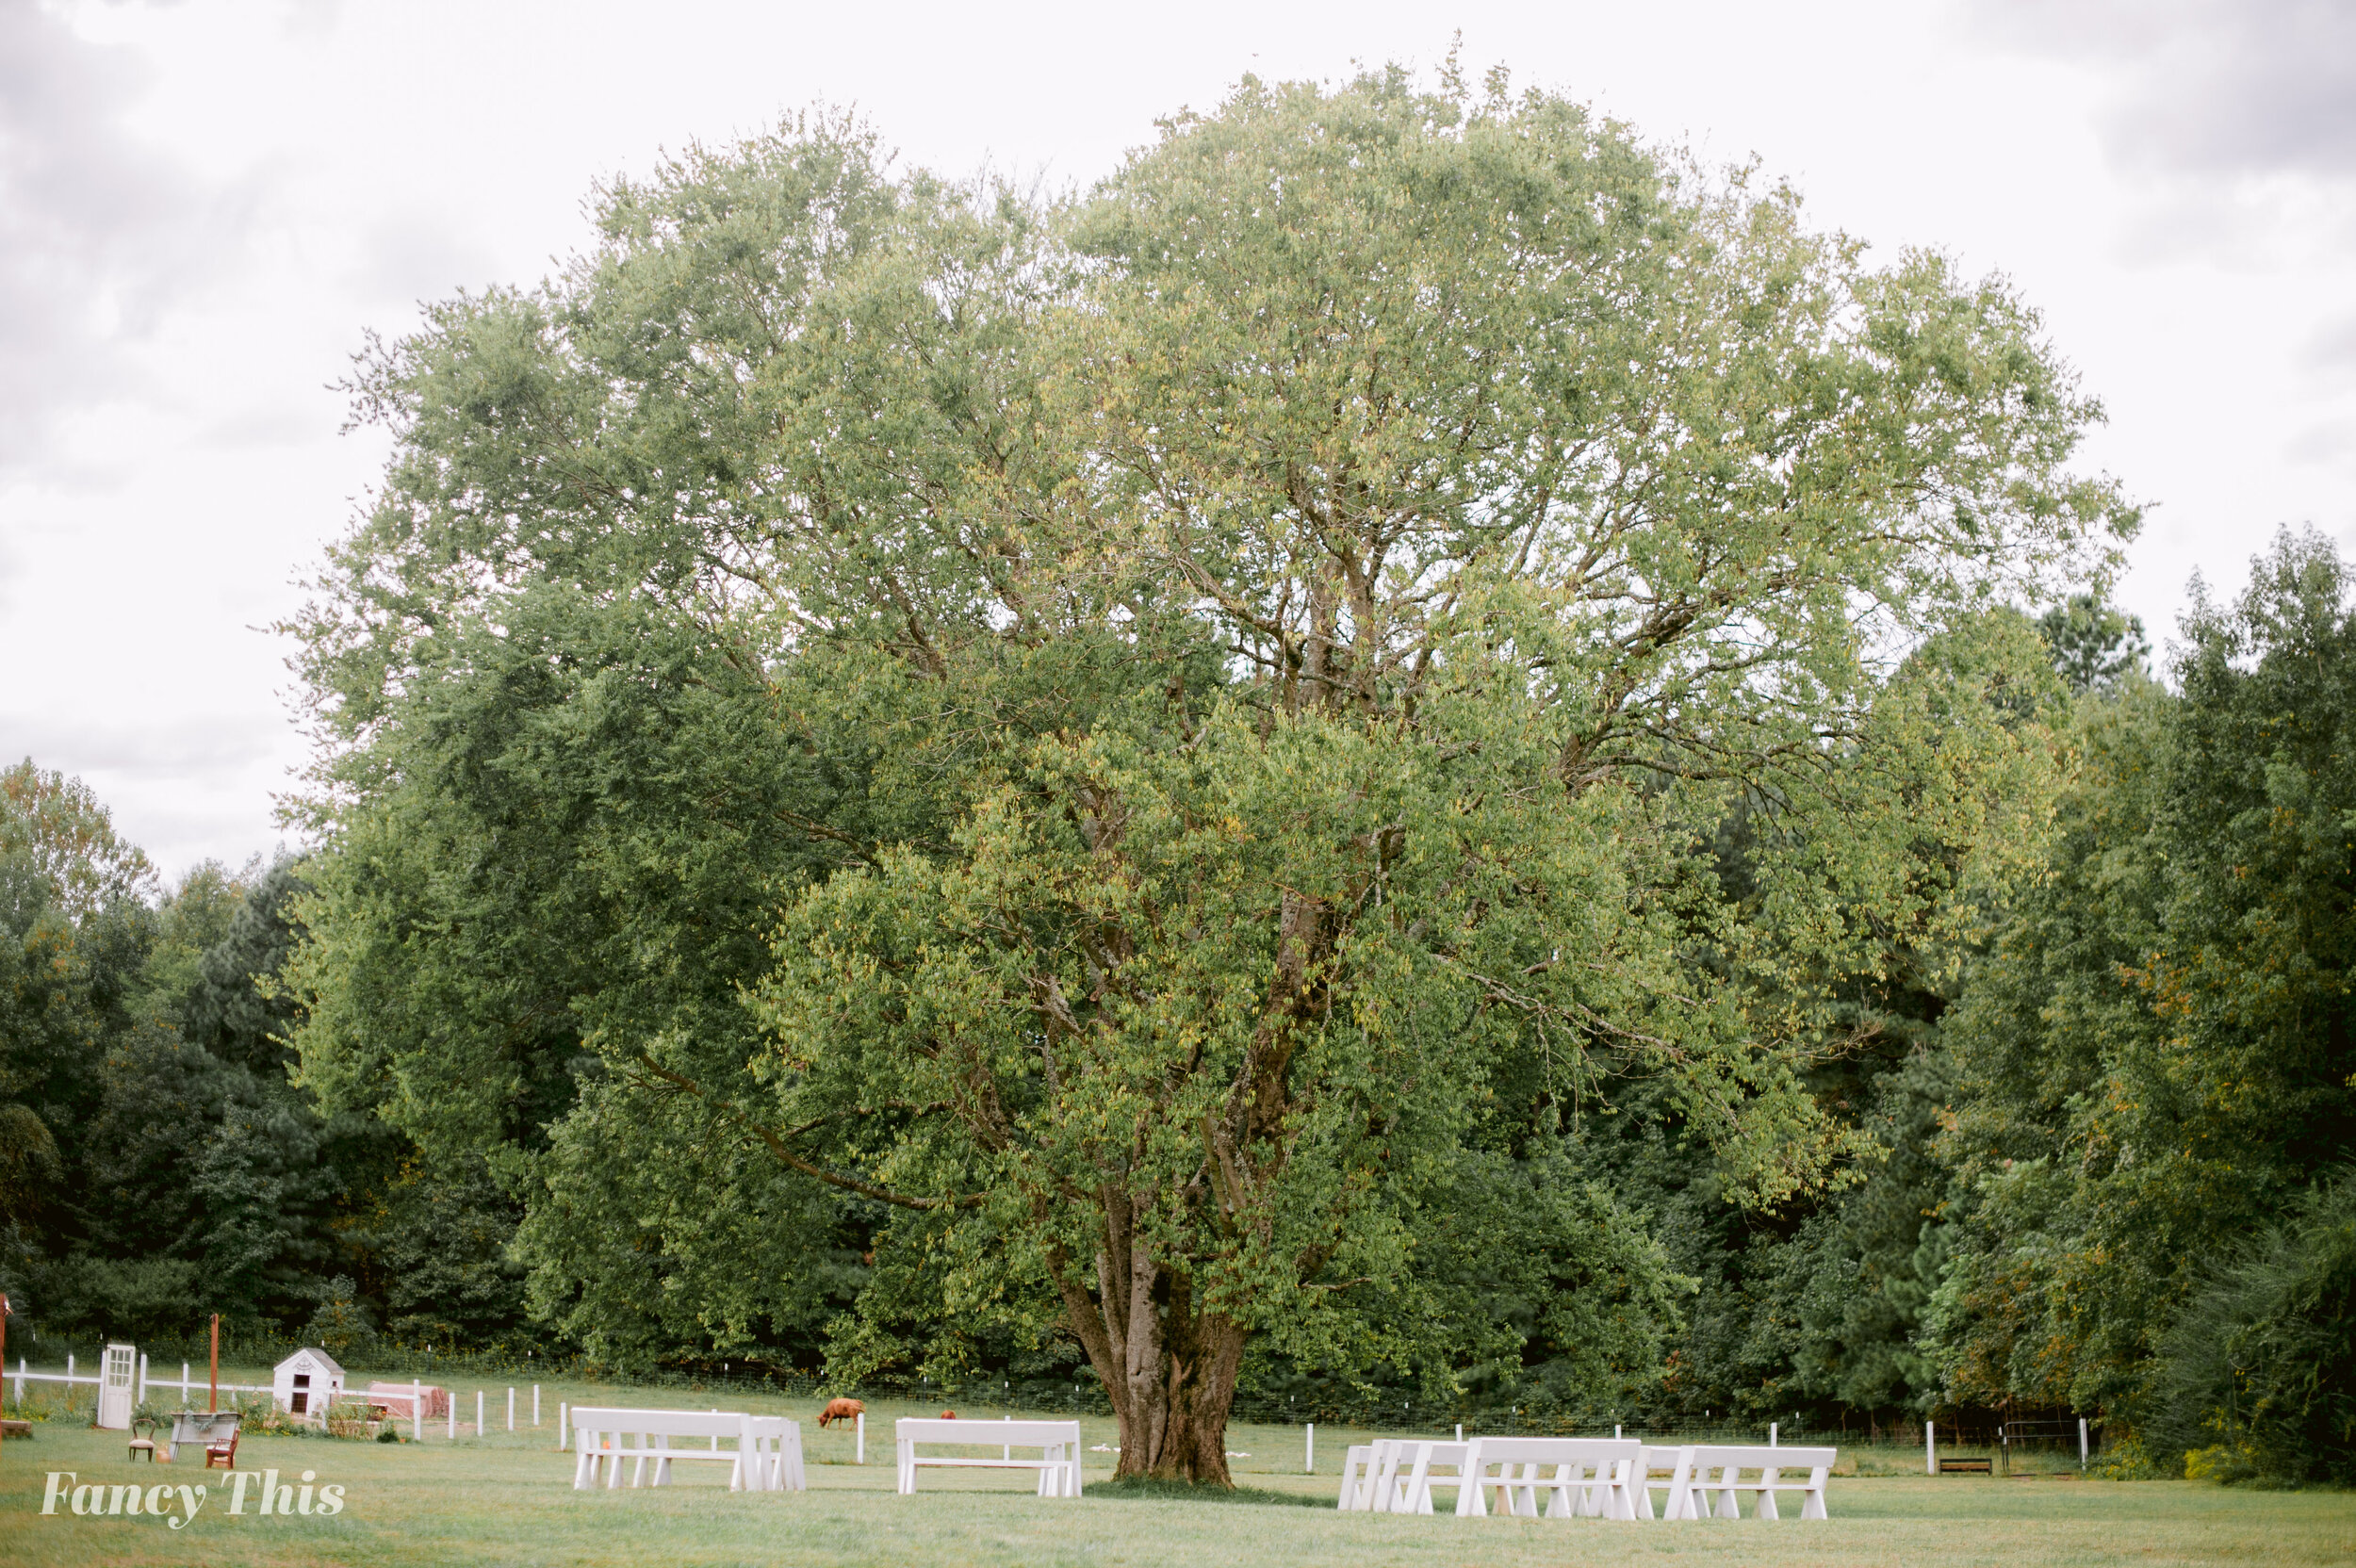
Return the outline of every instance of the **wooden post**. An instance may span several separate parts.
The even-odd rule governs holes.
[[[216,1314],[211,1316],[208,1381],[208,1413],[218,1413],[219,1373],[219,1334],[220,1315]]]

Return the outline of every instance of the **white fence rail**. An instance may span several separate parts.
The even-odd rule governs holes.
[[[69,1355],[64,1371],[36,1371],[29,1368],[25,1358],[21,1357],[14,1372],[0,1371],[11,1388],[14,1405],[23,1407],[27,1383],[66,1384],[70,1395],[73,1384],[99,1385],[102,1377],[95,1371],[86,1374],[75,1371],[75,1358]],[[137,1398],[142,1404],[148,1400],[151,1390],[176,1390],[184,1402],[195,1393],[214,1385],[190,1378],[188,1365],[185,1363],[180,1380],[150,1377],[144,1356],[139,1364]],[[272,1394],[270,1386],[243,1385],[225,1382],[217,1385],[222,1394]]]

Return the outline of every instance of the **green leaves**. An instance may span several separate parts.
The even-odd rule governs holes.
[[[540,289],[458,300],[361,366],[359,391],[399,449],[378,506],[335,558],[301,632],[324,732],[303,1073],[337,1103],[376,1104],[434,1148],[508,1146],[500,1167],[532,1192],[536,1299],[581,1332],[648,1348],[686,1320],[652,1298],[711,1290],[714,1343],[803,1329],[852,1288],[877,1292],[835,1341],[864,1365],[906,1351],[924,1288],[1035,1338],[1058,1313],[1135,1428],[1122,1461],[1219,1478],[1226,1401],[1251,1335],[1314,1356],[1361,1345],[1369,1298],[1420,1292],[1437,1211],[1488,1180],[1598,1237],[1546,1266],[1618,1304],[1548,1318],[1614,1349],[1576,1378],[1640,1379],[1673,1308],[1672,1283],[1612,1203],[1557,1181],[1593,1107],[1639,1089],[1718,1159],[1726,1191],[1768,1209],[1823,1188],[1858,1146],[1803,1079],[1850,986],[1966,929],[2046,807],[2044,653],[1991,599],[2060,571],[2099,571],[2133,515],[2064,464],[2094,416],[2017,300],[1923,256],[1874,272],[1852,241],[1808,231],[1792,193],[1698,170],[1562,100],[1425,94],[1396,72],[1332,88],[1251,83],[1064,204],[889,168],[859,126],[819,119],[603,190],[596,248]],[[636,1205],[597,1172],[614,1155],[672,1159],[724,1196],[700,1214],[679,1183]],[[736,1290],[707,1263],[769,1211],[793,1215],[757,1250],[798,1283]],[[1528,1228],[1519,1200],[1487,1207],[1457,1256]],[[1477,1319],[1464,1272],[1439,1314]]]

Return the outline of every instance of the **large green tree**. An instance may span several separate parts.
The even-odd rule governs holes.
[[[303,1071],[332,1096],[385,1103],[425,1141],[505,1138],[559,1206],[614,1202],[565,1152],[643,1149],[736,1171],[744,1150],[874,1213],[881,1250],[922,1261],[938,1314],[1076,1338],[1121,1420],[1121,1470],[1223,1481],[1227,1403],[1255,1335],[1307,1360],[1343,1357],[1386,1299],[1438,1289],[1436,1230],[1473,1253],[1518,1235],[1464,1195],[1530,1192],[1562,1219],[1546,1269],[1593,1310],[1555,1331],[1593,1348],[1604,1380],[1658,1348],[1671,1282],[1607,1195],[1579,1197],[1551,1162],[1641,1077],[1745,1202],[1772,1205],[1822,1184],[1854,1142],[1796,1070],[1839,1023],[1838,986],[1953,918],[1988,846],[2037,809],[2044,743],[2018,697],[2044,658],[2026,624],[1988,607],[2045,570],[2089,570],[2130,514],[2062,466],[2093,416],[2015,299],[1920,254],[1873,270],[1852,242],[1809,232],[1791,193],[1694,170],[1561,99],[1425,91],[1395,73],[1329,90],[1247,82],[1213,115],[1178,117],[1100,188],[1047,210],[991,188],[887,176],[865,137],[810,124],[606,191],[599,248],[541,291],[458,301],[364,365],[360,391],[400,442],[381,501],[339,552],[303,632],[323,725],[323,869]],[[584,793],[586,699],[529,705],[461,740],[511,694],[594,670],[614,698],[744,714]],[[648,658],[580,657],[548,607],[646,624]],[[744,860],[732,885],[647,881],[664,837]],[[597,1064],[539,1154],[551,1069],[568,1053]],[[1733,813],[1753,822],[1734,890],[1707,851]],[[630,836],[612,805],[657,782],[666,807]],[[766,902],[783,906],[760,966],[741,955]],[[541,790],[531,734],[567,776]],[[398,865],[415,895],[368,894]],[[446,975],[441,1000],[391,982]]]

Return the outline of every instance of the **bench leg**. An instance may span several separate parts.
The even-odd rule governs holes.
[[[1823,1520],[1828,1517],[1824,1505],[1825,1471],[1818,1470],[1813,1473],[1805,1495],[1801,1520]]]
[[[1770,1469],[1762,1472],[1761,1484],[1756,1494],[1757,1502],[1755,1512],[1758,1518],[1773,1521],[1779,1519],[1774,1488],[1777,1474],[1775,1470]]]

